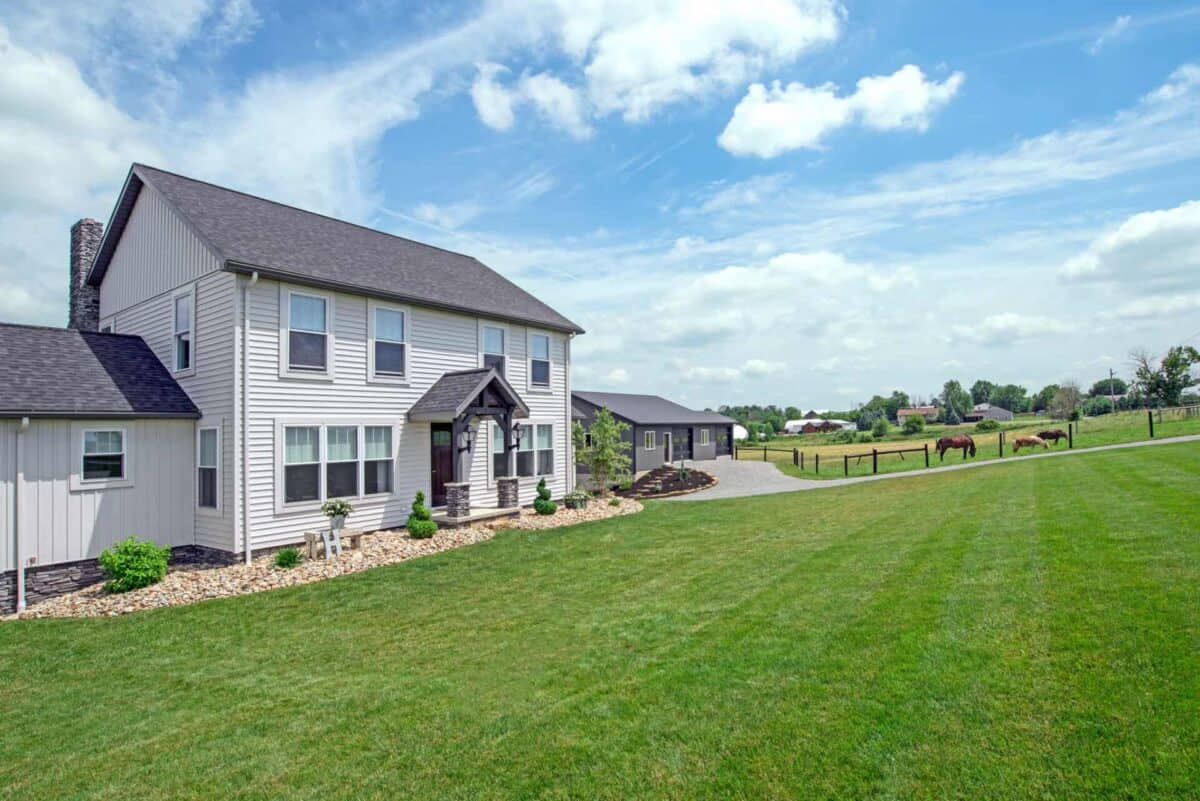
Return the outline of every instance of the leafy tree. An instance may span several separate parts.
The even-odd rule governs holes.
[[[803,411],[796,407],[792,406],[788,406],[785,410],[785,417],[789,420],[799,419],[803,417]]]
[[[886,436],[889,430],[889,426],[888,419],[882,415],[876,419],[872,426],[872,434],[876,439],[880,439]]]
[[[1129,386],[1123,379],[1114,377],[1110,379],[1106,378],[1097,381],[1093,384],[1088,393],[1089,397],[1097,397],[1102,396],[1107,398],[1114,395],[1119,396],[1124,395],[1128,392]]]
[[[1102,395],[1098,395],[1087,398],[1083,404],[1083,410],[1086,415],[1091,416],[1098,416],[1108,414],[1113,411],[1113,405],[1110,398]]]
[[[977,380],[971,387],[970,392],[973,403],[977,404],[989,402],[993,392],[996,388],[995,384],[989,381],[983,380]]]
[[[1155,365],[1151,356],[1144,351],[1134,351],[1131,355],[1135,367],[1136,385],[1151,403],[1157,406],[1179,406],[1184,391],[1200,383],[1192,374],[1192,367],[1200,363],[1200,351],[1190,345],[1170,347],[1165,356]]]
[[[911,414],[905,417],[902,429],[904,433],[909,435],[921,433],[925,427],[925,420],[923,415],[917,414]]]
[[[1060,419],[1077,419],[1078,411],[1082,396],[1079,386],[1075,381],[1064,381],[1060,386],[1051,401],[1048,409],[1054,417]]]
[[[962,416],[973,406],[971,395],[965,391],[956,379],[945,382],[941,396],[942,405],[945,407],[944,416],[945,421],[949,423],[952,413],[957,422],[961,422]]]
[[[585,466],[602,494],[606,494],[612,482],[629,474],[631,467],[630,451],[633,445],[622,437],[630,428],[629,424],[616,420],[606,408],[602,408],[595,415],[591,425],[587,430],[577,421],[572,427],[572,438],[578,462]]]
[[[1014,384],[993,387],[987,402],[991,404],[1006,409],[1015,413],[1021,413],[1029,410],[1031,404],[1025,388]]]
[[[885,402],[884,406],[887,419],[898,422],[898,418],[897,413],[899,409],[910,407],[910,400],[908,395],[902,391],[896,390],[891,395]]]
[[[860,410],[856,420],[856,428],[860,431],[871,431],[877,420],[883,418],[883,412],[877,409],[864,409]]]
[[[1032,410],[1036,412],[1043,412],[1049,410],[1052,401],[1059,389],[1059,384],[1049,384],[1032,397]]]

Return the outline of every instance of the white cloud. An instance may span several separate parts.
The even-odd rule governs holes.
[[[630,378],[628,371],[624,368],[618,367],[611,370],[606,376],[606,380],[611,383],[618,384],[625,384],[629,382]]]
[[[458,228],[474,219],[482,210],[478,203],[464,202],[445,205],[441,205],[430,202],[424,202],[415,207],[412,212],[412,217],[416,219],[444,229],[452,230]]]
[[[479,65],[478,73],[471,89],[471,96],[481,121],[495,130],[507,131],[514,125],[517,107],[527,104],[532,105],[541,117],[551,125],[578,139],[588,138],[592,133],[585,102],[578,92],[559,79],[546,73],[522,74],[512,87],[507,87],[498,82],[497,75],[507,69],[493,62]]]
[[[1115,228],[1093,241],[1085,251],[1067,261],[1060,270],[1060,276],[1069,281],[1115,284],[1141,294],[1175,293],[1195,287],[1200,273],[1200,201],[1188,201],[1174,208],[1139,213],[1131,216]]]
[[[512,127],[515,121],[514,107],[516,100],[513,92],[496,81],[496,75],[508,69],[501,65],[493,63],[479,64],[477,76],[471,88],[470,93],[479,118],[486,125],[494,130],[507,131]]]
[[[920,68],[909,63],[890,75],[864,77],[858,81],[856,91],[849,96],[839,96],[833,83],[812,88],[800,83],[791,83],[784,87],[776,80],[769,89],[757,83],[750,86],[718,140],[723,148],[736,155],[753,155],[768,159],[799,148],[819,149],[828,134],[855,121],[875,130],[911,129],[923,131],[928,127],[931,116],[954,97],[964,80],[962,72],[955,72],[942,82],[928,80]]]
[[[1128,319],[1159,319],[1189,312],[1200,310],[1200,292],[1174,295],[1145,297],[1123,303],[1117,307],[1116,314],[1119,318]]]
[[[687,380],[699,382],[710,382],[725,381],[734,382],[746,379],[754,379],[766,377],[784,372],[787,368],[783,362],[750,359],[738,367],[718,366],[700,366],[677,363],[677,367],[683,377]]]
[[[1116,18],[1113,23],[1101,32],[1085,49],[1091,54],[1096,54],[1108,43],[1122,36],[1129,30],[1132,19],[1130,15],[1123,15]]]
[[[1028,315],[1012,312],[1004,312],[987,316],[977,324],[960,324],[952,326],[951,341],[959,341],[992,347],[1006,347],[1031,341],[1050,336],[1063,335],[1071,332],[1076,328],[1073,324],[1046,316]]]

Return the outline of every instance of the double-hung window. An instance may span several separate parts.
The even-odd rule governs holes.
[[[284,502],[289,503],[320,500],[321,495],[320,426],[289,426],[284,429]]]
[[[371,342],[372,378],[397,379],[405,379],[408,359],[407,328],[407,312],[402,309],[373,304],[370,309],[371,317]]]
[[[286,296],[288,300],[287,361],[287,370],[303,373],[326,373],[328,369],[329,337],[329,301],[327,297],[291,291]]]
[[[358,428],[354,426],[327,426],[326,431],[326,498],[353,497],[358,496]]]
[[[126,478],[124,430],[87,430],[83,432],[82,481],[101,481]]]
[[[656,448],[656,432],[653,430],[644,431],[644,449],[648,450],[652,450]]]
[[[520,425],[519,430],[517,457],[517,476],[528,477],[535,475],[536,457],[536,452],[534,444],[534,427],[530,425]]]
[[[707,428],[701,428],[699,431],[699,444],[703,446],[708,446],[711,441],[711,429]]]
[[[392,430],[390,426],[366,426],[364,430],[364,495],[391,493],[393,485],[393,465]]]
[[[505,371],[506,335],[506,330],[502,327],[485,324],[482,328],[482,361],[484,367],[494,367],[500,375],[504,375]]]
[[[509,475],[507,452],[505,446],[505,434],[504,427],[499,424],[492,424],[491,451],[493,478],[505,477]]]
[[[173,372],[181,372],[192,370],[194,357],[193,347],[194,335],[194,295],[190,290],[184,294],[176,295],[173,301]]]
[[[529,357],[529,383],[532,388],[549,389],[551,385],[550,340],[548,335],[533,333],[528,337]]]
[[[538,424],[536,428],[537,472],[538,476],[552,475],[554,471],[553,426],[548,424]]]
[[[197,453],[197,503],[200,508],[218,509],[218,467],[219,429],[215,428],[202,428],[198,430]]]

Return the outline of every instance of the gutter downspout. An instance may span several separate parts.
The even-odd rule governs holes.
[[[249,279],[243,286],[242,298],[241,375],[240,399],[241,457],[241,489],[242,534],[245,565],[252,564],[252,552],[250,542],[248,502],[248,422],[247,418],[248,396],[247,388],[248,374],[249,326],[248,299],[250,289],[259,282],[259,271],[253,271]]]
[[[566,439],[566,493],[571,493],[575,490],[576,480],[575,470],[576,468],[573,451],[573,428],[574,422],[572,414],[571,369],[571,344],[576,334],[570,333],[567,338],[565,345],[565,385]]]
[[[25,586],[26,580],[24,555],[22,551],[21,511],[21,498],[24,481],[23,456],[23,445],[24,435],[30,425],[30,418],[26,416],[21,418],[17,431],[15,452],[16,464],[14,492],[14,515],[13,526],[15,543],[14,552],[16,563],[16,613],[21,614],[26,608]]]

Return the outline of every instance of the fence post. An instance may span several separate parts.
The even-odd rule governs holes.
[[[843,454],[844,466],[844,475],[848,478],[848,454]]]
[[[766,462],[767,460],[767,450],[766,446],[764,446],[763,451],[763,461]]]
[[[1153,411],[1148,410],[1147,414],[1148,416],[1149,430],[1149,435],[1152,440],[1154,437],[1154,428]]]
[[[1002,458],[1004,454],[1005,432],[1000,430],[999,435],[999,456]]]
[[[799,465],[799,458],[798,449],[793,448],[793,466],[798,467]]]
[[[1069,421],[1068,426],[1068,443],[1069,449],[1073,448],[1074,423]]]
[[[873,447],[872,452],[872,473],[877,475],[877,449]]]
[[[815,468],[815,473],[819,474],[820,454],[816,453],[814,458]]]
[[[804,461],[805,457],[803,452],[800,452],[800,461],[799,466],[801,471],[805,470],[804,469]]]
[[[929,453],[928,444],[927,441],[924,445],[924,449],[925,467],[929,468],[930,464],[929,459]]]

